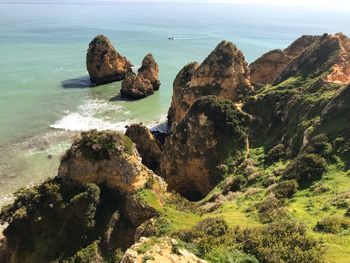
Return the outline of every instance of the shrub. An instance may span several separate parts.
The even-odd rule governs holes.
[[[226,222],[222,219],[218,218],[207,218],[197,224],[194,229],[196,231],[204,233],[206,235],[208,235],[214,237],[218,237],[224,235],[228,230],[228,226]]]
[[[260,262],[275,263],[317,263],[324,262],[324,253],[319,243],[307,235],[305,226],[301,224],[290,221],[280,221],[275,223],[269,224],[263,227],[242,230],[238,228],[235,229],[234,234],[234,242],[241,244],[243,251],[256,257]]]
[[[318,221],[315,227],[315,230],[320,232],[331,233],[339,233],[345,230],[350,230],[350,220],[346,218],[339,216],[328,216]]]
[[[278,144],[272,148],[267,154],[267,161],[270,162],[276,162],[284,158],[285,158],[286,154],[286,150],[284,145],[282,144]]]
[[[63,261],[63,263],[83,263],[102,262],[102,260],[103,260],[100,254],[99,245],[100,242],[99,241],[95,241],[87,247],[80,250],[72,257],[68,259]]]
[[[345,216],[350,217],[350,207],[349,207],[346,212],[345,215]]]
[[[222,247],[218,247],[220,248],[215,248],[206,255],[204,259],[212,263],[259,263],[259,261],[253,256],[249,255],[242,251],[231,249],[228,250]]]
[[[298,186],[297,182],[294,180],[286,180],[288,181],[283,181],[279,183],[274,187],[271,190],[277,198],[291,198],[296,193]]]
[[[320,135],[315,136],[307,145],[304,150],[305,153],[310,153],[317,154],[325,158],[330,156],[333,150],[333,148],[329,141],[328,137],[324,134],[320,134]]]
[[[268,223],[282,219],[286,217],[287,215],[285,207],[283,206],[283,202],[272,195],[270,195],[265,199],[261,202],[257,204],[258,214],[259,212],[259,218],[262,223]]]
[[[327,163],[324,158],[319,156],[315,154],[306,154],[304,153],[297,158],[288,165],[282,176],[286,180],[296,180],[300,187],[305,187],[309,186],[313,182],[321,179],[323,174],[326,170]]]

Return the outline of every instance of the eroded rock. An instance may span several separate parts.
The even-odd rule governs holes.
[[[98,35],[90,42],[86,58],[86,65],[90,76],[91,82],[98,85],[112,82],[117,81],[124,79],[126,74],[131,68],[131,63],[124,57],[117,52],[108,38],[102,35]]]
[[[136,147],[142,158],[142,163],[150,169],[155,171],[159,168],[159,164],[161,155],[161,147],[156,138],[147,127],[141,124],[134,124],[128,127],[125,134],[136,144]]]
[[[301,54],[288,64],[288,65],[278,76],[272,84],[275,85],[281,83],[291,77],[314,78],[323,74],[327,73],[324,78],[325,81],[334,83],[343,84],[350,83],[350,39],[341,33],[333,35],[324,34],[322,37],[307,48]]]
[[[227,100],[222,100],[214,96],[206,96],[197,100],[190,109],[184,119],[171,132],[165,143],[160,166],[161,175],[168,184],[170,189],[176,191],[191,200],[197,200],[203,197],[211,191],[216,184],[222,180],[226,173],[234,169],[234,164],[244,157],[247,149],[247,135],[245,131],[245,125],[248,120],[246,116],[237,109],[231,101]]]
[[[122,83],[121,94],[123,97],[134,100],[144,98],[153,94],[154,92],[153,86],[149,80],[144,78],[140,75],[136,75],[135,73],[131,72],[129,72]]]
[[[168,123],[178,122],[183,119],[187,111],[198,98],[208,95],[215,95],[221,98],[229,99],[235,102],[241,101],[253,88],[250,83],[250,76],[248,67],[242,52],[234,45],[230,42],[222,41],[208,57],[204,60],[202,64],[192,63],[184,67],[177,76],[173,86],[173,95],[171,107],[168,114]]]
[[[159,90],[160,86],[159,75],[159,69],[158,65],[154,59],[152,54],[147,54],[143,59],[141,68],[138,70],[138,74],[144,78],[144,79],[148,79],[151,83],[153,87],[154,91]]]
[[[322,37],[319,36],[303,35],[292,43],[290,46],[283,50],[278,49],[270,51],[263,55],[255,61],[249,65],[251,76],[251,80],[253,83],[266,84],[271,84],[275,79],[295,57],[299,56],[305,49]]]
[[[84,183],[97,183],[95,184],[105,183],[109,186],[128,193],[141,188],[155,175],[141,163],[141,159],[132,141],[126,136],[116,132],[110,131],[106,131],[100,132],[96,130],[92,130],[87,132],[83,132],[80,137],[76,139],[71,147],[63,157],[58,172],[58,177],[68,177]]]
[[[147,262],[148,259],[150,262],[161,263],[169,262],[170,263],[206,263],[207,261],[201,259],[196,256],[192,253],[183,248],[178,248],[178,242],[174,239],[168,237],[164,237],[156,239],[150,239],[142,237],[139,241],[126,251],[120,263],[136,263]],[[144,252],[143,248],[147,248]]]

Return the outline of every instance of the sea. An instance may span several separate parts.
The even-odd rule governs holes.
[[[141,122],[150,127],[164,123],[171,99],[173,81],[180,69],[189,62],[195,61],[202,62],[221,40],[230,40],[243,51],[246,59],[249,63],[271,49],[284,48],[301,35],[343,32],[350,35],[350,24],[349,13],[345,10],[325,10],[321,9],[285,6],[183,3],[139,3],[90,1],[43,1],[0,1],[0,207],[13,199],[13,193],[20,188],[35,185],[56,175],[61,155],[70,147],[73,137],[83,131],[91,129],[110,129],[123,132],[126,125]],[[160,90],[150,97],[136,101],[122,100],[119,95],[120,82],[95,87],[91,85],[86,68],[86,52],[90,41],[99,33],[107,36],[119,52],[130,60],[137,70],[145,54],[152,53],[159,65],[161,86]]]

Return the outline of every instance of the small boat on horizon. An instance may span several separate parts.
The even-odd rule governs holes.
[[[168,40],[175,40],[175,38],[173,37],[169,37]]]

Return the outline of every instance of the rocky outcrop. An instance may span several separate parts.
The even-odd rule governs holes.
[[[217,183],[220,182],[227,172],[231,172],[236,162],[245,156],[247,148],[247,136],[245,130],[245,125],[248,120],[246,116],[237,109],[231,101],[227,100],[222,100],[214,96],[206,96],[197,100],[190,109],[184,119],[175,128],[167,139],[164,148],[162,156],[160,169],[161,175],[168,184],[170,189],[178,192],[189,199],[193,200],[197,200],[203,197],[214,188]]]
[[[253,88],[250,83],[249,76],[249,71],[244,57],[242,53],[236,46],[229,42],[223,40],[215,49],[204,61],[200,66],[196,63],[192,63],[186,66],[180,71],[175,80],[173,86],[173,96],[171,106],[168,113],[168,123],[178,122],[183,119],[187,111],[198,98],[208,95],[215,95],[221,98],[229,99],[235,102],[241,101]]]
[[[201,259],[196,256],[192,253],[183,248],[179,247],[178,242],[174,239],[166,237],[159,238],[155,240],[142,237],[139,241],[126,251],[120,263],[137,263],[148,262],[163,263],[167,262],[172,263],[206,263],[207,261]]]
[[[136,144],[136,147],[142,159],[142,163],[151,170],[155,171],[159,168],[159,164],[161,155],[161,147],[156,138],[147,127],[141,124],[134,124],[128,127],[125,134]]]
[[[159,90],[160,86],[159,75],[159,69],[158,65],[154,59],[152,54],[147,54],[143,59],[141,68],[139,68],[138,73],[141,76],[145,79],[149,80],[150,81],[152,85],[154,90]]]
[[[253,83],[266,84],[271,84],[275,79],[285,68],[293,59],[299,55],[308,47],[315,42],[320,39],[320,36],[303,35],[299,38],[293,42],[290,46],[283,50],[278,49],[270,51],[265,54],[249,65],[251,76],[251,80]]]
[[[124,57],[117,52],[108,38],[102,35],[98,35],[90,42],[86,58],[86,64],[88,72],[90,76],[91,82],[98,85],[112,82],[117,81],[124,79],[126,74],[131,68],[131,63]]]
[[[333,35],[325,34],[291,62],[288,65],[278,76],[273,83],[274,86],[286,80],[290,77],[314,78],[321,75],[325,74],[324,81],[341,84],[346,84],[350,82],[350,39],[341,33]]]
[[[126,77],[122,83],[122,87],[120,91],[122,96],[126,98],[134,100],[144,98],[153,94],[154,92],[153,86],[149,80],[144,78],[140,75],[136,75],[135,73],[131,72],[129,72],[126,76]]]
[[[141,159],[132,141],[127,136],[111,131],[106,131],[100,132],[93,130],[87,132],[83,132],[80,137],[76,139],[71,147],[63,157],[58,172],[58,177],[68,177],[84,183],[97,183],[95,184],[105,183],[109,186],[123,192],[129,193],[145,186],[148,181],[156,176],[141,163]]]
[[[127,74],[125,79],[122,84],[121,95],[126,98],[135,100],[136,99],[140,99],[152,95],[154,91],[159,90],[160,85],[159,76],[159,70],[158,65],[155,61],[152,54],[147,54],[143,60],[141,68],[138,70],[138,74],[136,74],[131,71]]]

